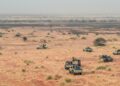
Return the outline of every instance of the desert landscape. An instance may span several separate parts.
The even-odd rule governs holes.
[[[0,0],[0,86],[120,86],[120,9],[119,11],[120,5],[120,0]]]
[[[117,50],[115,49],[120,49],[120,30],[118,29],[105,30],[101,29],[94,30],[84,29],[64,29],[66,28],[59,29],[48,27],[13,27],[5,29],[0,28],[0,86],[120,86],[120,56],[118,55],[113,55],[113,51]],[[69,60],[73,57],[75,57],[80,58],[83,71],[82,75],[73,75],[64,69],[65,61]],[[93,42],[96,38],[100,38],[100,37],[105,39],[108,41],[107,42],[106,46],[98,47],[100,46],[95,46]],[[99,56],[104,54],[109,55],[113,58],[113,62],[104,63],[99,61]],[[84,47],[91,47],[93,50],[93,52],[83,52]],[[39,46],[44,43],[47,45],[48,49],[38,49]]]

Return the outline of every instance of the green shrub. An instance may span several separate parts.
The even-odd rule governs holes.
[[[47,49],[49,47],[45,44],[43,44],[39,46],[35,49]]]
[[[39,69],[38,65],[37,67],[36,65],[35,69]]]
[[[95,69],[97,70],[106,70],[107,68],[107,66],[100,66]]]
[[[107,41],[103,38],[98,38],[94,40],[94,45],[97,46],[105,46]]]
[[[0,32],[0,37],[3,37],[3,34],[5,33]]]
[[[45,68],[42,64],[41,68]]]
[[[22,72],[26,72],[26,69],[22,69]]]
[[[80,38],[84,40],[87,38],[85,37]]]
[[[104,70],[111,71],[111,68],[107,66],[100,66],[95,69],[97,70]]]
[[[118,49],[114,46],[111,48],[116,49]]]
[[[28,40],[27,37],[23,37],[23,41],[27,41]]]
[[[1,51],[0,54],[1,55],[2,55]]]
[[[50,35],[50,33],[47,33],[47,35]]]
[[[0,36],[1,37],[2,37],[1,33]]]
[[[34,63],[34,62],[30,60],[26,60],[23,62],[27,65],[31,65],[30,64]]]
[[[74,40],[78,39],[76,37],[71,37],[70,39]]]
[[[57,80],[62,78],[63,77],[59,75],[55,75],[55,78],[53,79]]]
[[[66,77],[65,82],[70,83],[72,80],[68,78],[67,79]]]
[[[14,36],[17,37],[21,37],[21,35],[22,34],[18,33]]]
[[[106,70],[110,71],[113,69],[109,68]]]
[[[15,53],[15,55],[19,53],[15,52],[14,55]]]
[[[49,75],[47,78],[47,80],[49,80],[53,79],[52,76]]]
[[[0,45],[0,50],[2,50],[3,49]]]
[[[95,33],[95,35],[99,35],[99,33]]]

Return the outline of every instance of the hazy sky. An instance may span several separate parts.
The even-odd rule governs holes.
[[[120,14],[120,0],[0,0],[0,14],[51,14],[68,15],[75,15],[92,14],[102,14],[109,15]]]

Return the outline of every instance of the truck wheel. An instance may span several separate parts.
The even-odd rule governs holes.
[[[79,75],[82,75],[82,73],[79,73]]]
[[[69,70],[67,69],[69,68],[65,67],[66,70]]]

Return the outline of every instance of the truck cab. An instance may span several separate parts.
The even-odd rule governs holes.
[[[112,62],[113,60],[114,59],[110,56],[106,55],[102,55],[101,57],[100,55],[100,61],[105,62]]]
[[[67,70],[73,66],[72,61],[66,61],[65,64],[65,69]]]

